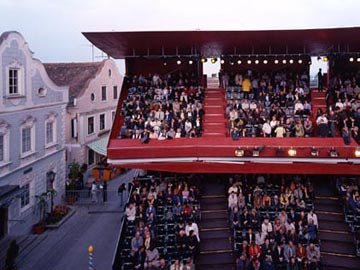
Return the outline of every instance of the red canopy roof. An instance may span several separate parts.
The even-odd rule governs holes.
[[[352,27],[350,28],[316,29],[298,30],[272,30],[250,31],[160,31],[138,32],[84,32],[83,34],[90,42],[113,58],[123,58],[137,56],[183,55],[202,55],[208,57],[218,57],[221,55],[272,54],[296,54],[323,55],[331,53],[335,53],[360,52],[360,27]]]

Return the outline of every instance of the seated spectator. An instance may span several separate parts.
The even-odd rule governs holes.
[[[146,250],[146,257],[144,267],[147,268],[151,268],[155,267],[156,268],[160,266],[160,262],[159,260],[160,258],[159,253],[157,249],[154,245],[149,245],[151,246],[147,249]]]
[[[132,237],[131,244],[131,255],[134,256],[140,249],[143,245],[144,244],[143,237],[141,236],[139,231],[138,230],[133,238]]]

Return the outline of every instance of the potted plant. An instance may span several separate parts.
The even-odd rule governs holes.
[[[36,234],[42,234],[45,230],[45,224],[46,210],[48,205],[47,202],[48,193],[46,192],[36,196],[36,198],[38,201],[37,203],[40,215],[39,222],[33,225],[33,233]]]

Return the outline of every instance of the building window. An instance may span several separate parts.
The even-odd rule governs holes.
[[[33,153],[35,150],[35,120],[36,119],[31,116],[29,116],[24,122],[21,128],[21,153],[22,157],[26,156]]]
[[[22,129],[22,152],[23,154],[31,151],[32,150],[31,143],[31,127],[27,127]]]
[[[114,121],[115,117],[115,111],[112,111],[112,121]]]
[[[112,72],[110,68],[108,71],[108,76],[111,77],[112,76]]]
[[[94,101],[95,99],[95,94],[93,93],[91,93],[90,96],[91,101]]]
[[[118,98],[118,91],[117,86],[114,86],[113,89],[113,98],[116,99]]]
[[[100,130],[104,130],[105,128],[105,114],[100,114],[99,123],[100,121],[100,127],[99,125]]]
[[[95,162],[95,153],[92,149],[88,149],[88,165],[93,165]]]
[[[54,133],[53,126],[54,128],[53,122],[47,122],[46,125],[46,144],[53,144],[54,142]]]
[[[15,68],[10,68],[9,71],[9,95],[14,95],[19,94],[19,69]]]
[[[21,208],[23,208],[28,205],[29,205],[30,201],[30,184],[27,184],[22,187],[22,191],[20,197],[21,204]]]
[[[103,86],[102,89],[102,94],[101,92],[102,96],[102,101],[105,101],[107,99],[106,92],[106,86]]]
[[[5,157],[4,152],[5,147],[4,142],[4,135],[2,134],[0,134],[0,162],[3,162]]]
[[[71,120],[71,137],[73,138],[77,138],[77,120],[78,119],[74,118],[72,119]]]
[[[94,132],[94,117],[92,116],[93,117],[89,117],[88,120],[88,135],[93,134]]]
[[[9,126],[5,121],[1,120],[0,120],[0,164],[3,163],[7,162],[9,159]]]

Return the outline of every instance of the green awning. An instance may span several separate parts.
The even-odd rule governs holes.
[[[101,155],[106,156],[107,156],[107,147],[109,136],[107,135],[88,144],[87,146],[95,152]]]

